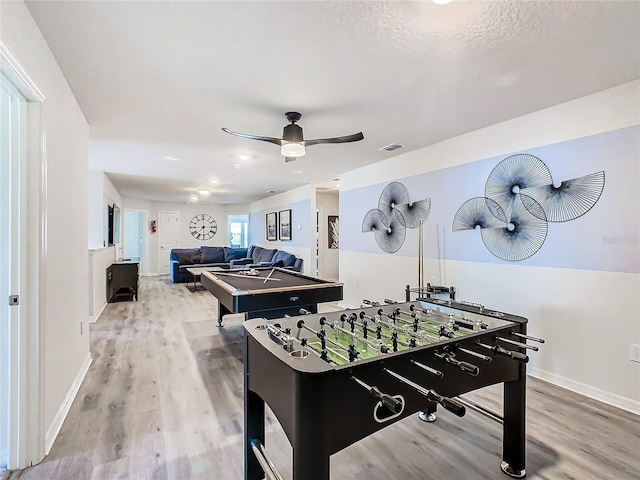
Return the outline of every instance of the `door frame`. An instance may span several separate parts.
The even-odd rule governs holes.
[[[122,239],[123,249],[123,257],[124,255],[124,241],[127,235],[126,228],[126,222],[124,222],[124,218],[127,211],[136,212],[142,216],[142,222],[143,226],[142,231],[143,240],[142,245],[143,251],[140,260],[140,275],[143,276],[148,275],[148,246],[149,248],[148,239],[148,210],[129,208],[123,207],[123,235]]]
[[[45,120],[47,104],[46,98],[5,44],[0,40],[0,70],[18,89],[27,100],[25,105],[26,129],[25,155],[21,159],[21,170],[24,174],[20,182],[20,193],[21,205],[19,216],[21,242],[20,247],[20,308],[17,333],[10,340],[11,344],[10,373],[12,385],[9,402],[9,418],[16,420],[9,425],[8,466],[10,470],[25,468],[41,461],[45,457],[44,392],[44,353],[46,298],[47,222],[47,169]]]

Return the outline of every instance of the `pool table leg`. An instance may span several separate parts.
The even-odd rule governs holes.
[[[233,313],[228,309],[218,300],[218,317],[217,319],[218,323],[217,327],[223,327],[223,316]]]

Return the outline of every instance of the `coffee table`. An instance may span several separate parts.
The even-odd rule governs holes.
[[[187,273],[189,274],[187,278],[187,288],[189,288],[189,275],[192,278],[193,284],[192,292],[195,292],[197,289],[197,282],[200,282],[202,273],[209,270],[213,270],[215,267],[190,267],[186,269]]]

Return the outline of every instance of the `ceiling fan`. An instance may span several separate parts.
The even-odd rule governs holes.
[[[291,124],[284,126],[282,138],[259,136],[235,132],[225,128],[221,128],[224,132],[241,137],[256,140],[268,142],[281,146],[281,153],[285,158],[285,162],[290,162],[306,154],[306,147],[317,144],[340,143],[354,142],[364,139],[363,133],[359,132],[355,134],[340,137],[306,140],[303,139],[303,128],[296,124],[302,116],[299,112],[288,112],[284,115]]]

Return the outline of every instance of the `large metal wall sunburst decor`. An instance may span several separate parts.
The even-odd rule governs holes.
[[[545,241],[548,229],[548,222],[565,222],[576,219],[589,211],[599,199],[604,189],[605,176],[603,171],[564,181],[555,186],[549,167],[537,157],[527,154],[516,154],[503,159],[490,173],[485,186],[485,196],[473,198],[464,202],[455,214],[452,227],[452,231],[479,229],[483,243],[492,254],[501,259],[511,261],[522,261],[532,256],[539,251]]]
[[[398,182],[392,182],[384,188],[379,198],[378,207],[370,210],[365,214],[362,225],[362,232],[373,232],[376,242],[381,249],[388,253],[396,253],[402,246],[406,237],[406,230],[416,228],[426,220],[431,207],[431,199],[427,199],[411,202],[409,194],[405,186]]]

